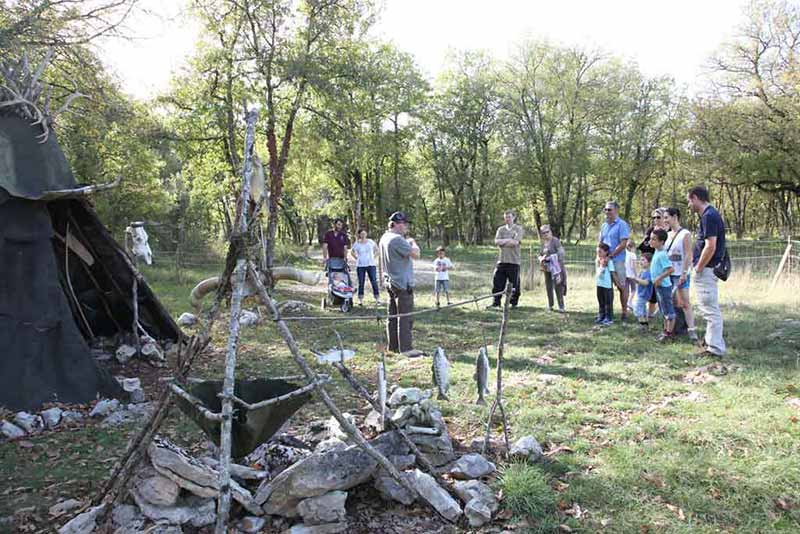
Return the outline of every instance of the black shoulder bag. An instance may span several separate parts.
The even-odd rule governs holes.
[[[720,280],[725,281],[729,278],[732,268],[732,263],[726,246],[723,256],[719,262],[714,266],[713,271],[714,275]]]

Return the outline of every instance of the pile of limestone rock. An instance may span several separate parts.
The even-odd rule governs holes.
[[[495,494],[485,481],[495,473],[495,465],[477,453],[458,455],[454,449],[443,417],[427,391],[416,388],[396,388],[388,400],[386,417],[406,434],[450,482],[447,488],[440,486],[434,477],[416,468],[417,460],[398,430],[384,430],[380,415],[373,411],[362,420],[347,415],[355,424],[360,422],[365,435],[373,435],[369,442],[393,464],[419,493],[413,495],[381,468],[374,459],[357,446],[348,442],[348,437],[334,419],[322,424],[310,425],[303,441],[284,435],[262,445],[242,461],[231,468],[233,509],[231,525],[239,533],[259,532],[266,528],[296,534],[325,534],[349,531],[346,502],[353,489],[369,484],[382,499],[407,506],[423,504],[434,508],[443,517],[452,522],[464,521],[474,528],[489,522],[500,505]],[[219,468],[212,446],[207,455],[196,458],[168,440],[158,436],[148,447],[148,460],[135,477],[128,502],[117,506],[111,514],[116,534],[130,534],[158,526],[157,532],[169,533],[193,530],[215,524]]]
[[[123,403],[116,399],[101,399],[87,412],[76,409],[78,407],[52,406],[37,413],[25,411],[16,412],[12,417],[0,421],[0,436],[9,439],[17,439],[36,434],[49,430],[54,430],[68,426],[74,426],[86,420],[101,419],[101,426],[113,426],[138,420],[149,414],[152,408],[151,404],[145,402],[145,395],[138,378],[128,378],[120,376],[116,378],[127,395],[129,402]]]

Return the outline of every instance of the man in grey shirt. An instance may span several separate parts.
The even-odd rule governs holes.
[[[409,221],[403,212],[395,212],[390,216],[388,228],[379,241],[380,258],[384,275],[384,281],[388,294],[388,315],[409,313],[413,311],[413,289],[414,285],[413,260],[420,258],[420,250],[413,238],[406,238]],[[423,352],[412,349],[412,317],[402,317],[398,318],[390,318],[387,323],[388,350],[409,357],[421,356]]]

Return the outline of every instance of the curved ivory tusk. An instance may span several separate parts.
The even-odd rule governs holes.
[[[290,267],[276,267],[272,269],[273,280],[277,281],[282,280],[294,281],[308,285],[317,285],[324,273],[307,271]],[[202,307],[202,301],[207,294],[216,290],[219,284],[219,277],[215,276],[204,280],[197,284],[192,290],[190,296],[191,305],[199,311]]]
[[[273,280],[289,280],[299,282],[308,285],[317,285],[322,277],[323,273],[307,271],[290,267],[274,267],[272,270],[272,274]]]
[[[121,181],[121,176],[117,176],[112,182],[104,184],[99,184],[80,187],[74,189],[54,190],[44,191],[42,194],[41,200],[50,201],[65,198],[72,198],[79,197],[111,189],[119,185]]]

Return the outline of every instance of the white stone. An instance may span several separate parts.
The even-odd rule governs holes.
[[[382,432],[384,430],[380,412],[373,409],[366,417],[364,421],[364,427],[369,430],[376,433]]]
[[[58,530],[58,534],[89,534],[95,531],[97,527],[96,520],[98,516],[104,509],[106,505],[105,504],[101,504],[75,517]]]
[[[239,322],[240,326],[248,327],[255,325],[259,322],[259,316],[255,313],[248,310],[242,310],[239,317]]]
[[[143,342],[141,346],[141,352],[142,356],[148,359],[153,360],[165,362],[165,358],[157,342],[149,337],[147,342]]]
[[[144,402],[145,398],[144,392],[141,386],[141,382],[139,378],[128,378],[119,376],[115,377],[124,391],[128,393],[129,397],[131,403],[138,404]]]
[[[473,499],[467,503],[464,509],[464,513],[468,520],[470,526],[475,527],[479,527],[490,521],[492,517],[492,513],[486,504],[482,501],[478,499]]]
[[[395,408],[401,405],[408,405],[417,404],[426,399],[431,398],[431,392],[428,390],[424,390],[414,387],[408,388],[396,388],[388,399],[388,407]]]
[[[122,504],[114,507],[111,514],[113,524],[118,527],[128,527],[143,521],[143,516],[137,507],[129,504]]]
[[[186,312],[181,314],[177,321],[180,326],[184,326],[188,327],[197,324],[198,320],[197,316],[191,313]]]
[[[38,432],[44,428],[44,422],[40,416],[31,414],[24,411],[22,411],[15,414],[14,423],[28,433]]]
[[[349,437],[335,417],[331,416],[327,423],[328,432],[331,438],[336,438],[346,443]],[[355,419],[352,414],[346,412],[342,413],[344,418],[352,424],[355,425]]]
[[[542,447],[536,439],[532,436],[524,436],[515,442],[512,446],[510,452],[510,456],[523,457],[531,462],[536,462],[542,457],[543,453]]]
[[[89,414],[90,417],[104,417],[108,415],[119,408],[120,404],[117,399],[102,399],[92,409]]]
[[[456,481],[454,484],[454,490],[464,503],[467,503],[474,499],[478,499],[486,503],[491,512],[495,512],[499,506],[499,502],[492,489],[484,483],[476,480],[471,480],[467,481]]]
[[[323,525],[309,525],[301,524],[293,526],[284,533],[290,534],[335,534],[347,531],[348,525],[345,521],[340,523],[335,523]]]
[[[49,514],[52,516],[60,516],[67,513],[72,511],[80,507],[82,503],[75,499],[68,499],[59,502],[49,508]]]
[[[123,344],[118,347],[115,353],[115,357],[120,364],[126,364],[136,353],[136,348],[129,345]]]
[[[391,455],[386,458],[400,471],[403,471],[412,467],[416,464],[416,456],[413,454],[406,455]]]
[[[136,490],[142,498],[151,504],[159,506],[171,506],[175,505],[178,499],[180,491],[180,487],[172,480],[163,476],[157,475],[140,480],[136,485]]]
[[[162,438],[155,438],[147,449],[152,465],[158,473],[168,478],[184,489],[198,496],[214,498],[218,495],[218,485],[219,473],[209,466],[190,456],[178,446]],[[261,515],[261,509],[254,503],[252,494],[233,479],[230,482],[232,498],[238,502],[249,512],[255,515]]]
[[[248,534],[252,534],[260,532],[266,525],[267,521],[264,517],[246,516],[239,521],[236,526],[239,531]]]
[[[270,481],[263,483],[256,493],[254,501],[263,504],[264,513],[293,517],[297,515],[297,504],[304,499],[321,495],[336,490],[346,490],[368,481],[377,467],[377,461],[355,445],[343,450],[335,450],[314,454],[294,464]],[[386,456],[408,454],[409,450],[397,432],[386,432],[371,440],[370,444]]]
[[[451,468],[450,473],[453,478],[458,479],[476,479],[490,474],[496,471],[496,466],[477,453],[471,453],[463,456],[458,459]]]
[[[346,519],[345,503],[347,498],[347,492],[343,491],[333,491],[322,495],[306,499],[300,502],[297,506],[297,510],[306,525],[320,525],[341,522]]]
[[[412,474],[413,485],[423,498],[435,508],[440,514],[451,522],[455,522],[462,513],[462,510],[458,502],[450,496],[448,492],[439,486],[433,477],[417,469],[409,472]]]
[[[212,524],[216,518],[216,504],[214,499],[205,499],[195,496],[179,500],[177,506],[167,507],[161,507],[150,504],[139,495],[137,491],[131,491],[132,495],[144,516],[153,521],[159,521],[182,525],[187,523],[195,527],[200,527]]]
[[[156,525],[144,531],[148,534],[183,534],[183,529],[176,525],[165,525]]]
[[[62,416],[63,411],[57,407],[52,408],[48,409],[41,412],[41,416],[44,423],[45,427],[50,429],[56,427],[60,423]]]
[[[7,421],[3,421],[0,424],[0,431],[6,438],[13,439],[20,438],[26,435],[24,430],[13,424]]]
[[[67,410],[62,412],[61,423],[66,424],[73,424],[81,421],[86,417],[82,412],[71,410]]]
[[[416,495],[410,492],[393,478],[389,475],[384,473],[375,477],[373,486],[386,501],[397,501],[407,506],[412,504],[416,499]],[[408,474],[403,474],[408,480]]]
[[[314,450],[315,453],[319,453],[324,452],[331,450],[335,450],[344,449],[348,447],[347,443],[341,439],[337,437],[331,437],[318,443]]]

